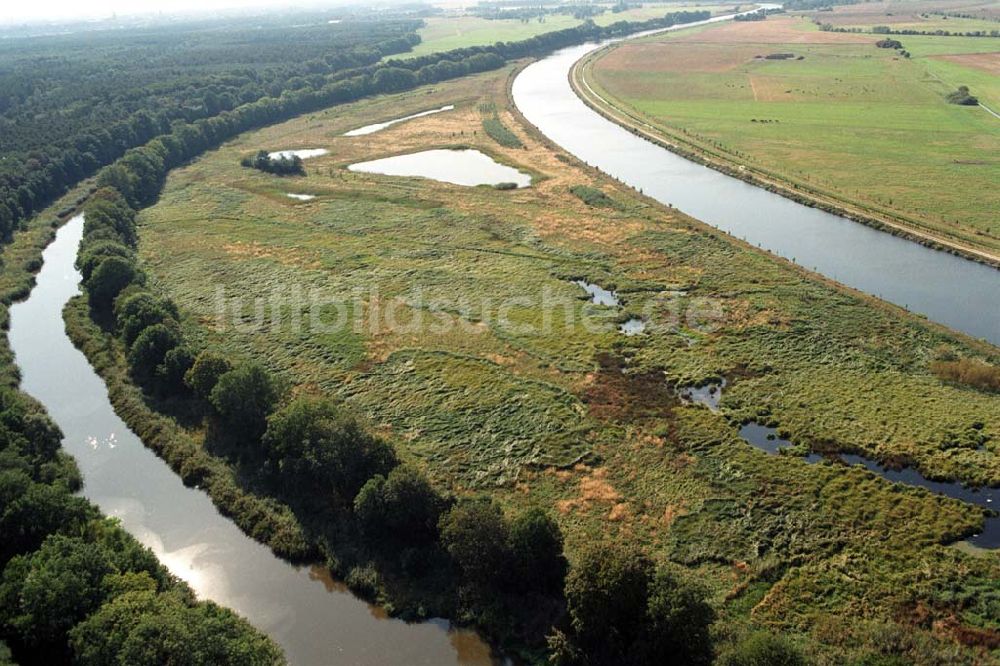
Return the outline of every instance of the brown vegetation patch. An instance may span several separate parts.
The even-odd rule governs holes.
[[[674,42],[644,42],[624,45],[615,49],[600,61],[599,68],[605,71],[617,71],[650,73],[665,72],[698,72],[715,73],[729,71],[747,63],[760,53],[760,49],[751,45],[738,47],[720,48],[714,45],[700,48],[696,45],[686,44],[682,45]]]
[[[588,407],[590,414],[600,419],[635,422],[645,419],[669,419],[677,399],[670,390],[662,373],[654,372],[639,374],[626,373],[623,359],[612,354],[601,352],[596,359],[600,365],[598,371],[592,374],[592,380],[584,390],[581,399]]]
[[[983,53],[952,55],[942,55],[933,57],[937,59],[950,62],[963,66],[983,71],[993,75],[1000,76],[1000,52],[993,52],[989,53]]]
[[[674,41],[689,44],[697,43],[714,44],[816,44],[865,43],[873,41],[871,35],[844,33],[823,32],[816,30],[803,29],[803,19],[788,17],[786,18],[770,18],[766,21],[752,22],[733,22],[704,31],[691,33],[678,38]]]

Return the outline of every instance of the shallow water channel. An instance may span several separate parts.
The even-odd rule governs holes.
[[[82,234],[83,216],[76,216],[59,230],[55,241],[43,252],[44,264],[28,300],[11,307],[9,339],[22,375],[21,388],[42,402],[64,434],[63,448],[77,460],[84,479],[83,494],[106,514],[120,519],[126,529],[154,552],[172,573],[188,582],[200,597],[231,607],[279,642],[292,664],[411,665],[456,664],[482,666],[496,663],[488,648],[473,631],[451,629],[447,620],[411,624],[386,617],[383,611],[355,597],[320,568],[295,567],[273,555],[269,549],[245,536],[235,524],[218,513],[205,493],[187,486],[127,428],[111,407],[105,384],[67,337],[62,316],[63,305],[79,291],[80,275],[73,265]]]
[[[852,465],[862,465],[869,471],[889,481],[922,488],[935,493],[976,505],[991,511],[1000,511],[1000,488],[973,489],[956,482],[935,481],[928,479],[915,469],[906,467],[900,468],[887,467],[870,458],[856,454],[831,454],[827,456],[809,452],[804,459],[807,463],[814,464],[827,460]],[[782,449],[792,446],[791,442],[778,436],[776,428],[751,422],[740,427],[740,436],[750,444],[773,455],[779,455]],[[1000,549],[1000,515],[990,515],[986,518],[983,532],[966,539],[972,545],[987,549]]]

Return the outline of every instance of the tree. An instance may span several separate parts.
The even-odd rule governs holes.
[[[488,586],[495,586],[505,579],[510,565],[509,530],[500,507],[490,500],[478,499],[460,501],[441,517],[439,527],[442,545],[462,572],[463,577],[473,583]]]
[[[625,664],[639,666],[677,663],[693,665],[710,664],[713,656],[709,628],[714,619],[714,613],[700,590],[678,580],[666,569],[655,569],[651,561],[637,550],[599,543],[585,551],[578,565],[571,570],[566,582],[566,596],[573,636],[561,636],[559,659],[560,663]]]
[[[186,391],[187,387],[184,381],[186,374],[191,368],[194,362],[194,355],[187,346],[181,344],[166,352],[163,361],[156,369],[156,376],[161,384],[163,389],[169,392],[178,394]]]
[[[14,557],[4,570],[0,586],[0,620],[6,634],[16,636],[31,649],[47,649],[59,652],[66,643],[66,634],[70,628],[100,606],[105,597],[103,579],[115,571],[103,550],[78,538],[54,535],[47,538],[40,548],[30,555]]]
[[[437,525],[445,503],[443,498],[437,493],[426,478],[416,470],[406,465],[399,465],[386,476],[375,475],[367,481],[355,497],[354,508],[360,526],[365,533],[372,536],[385,537],[412,543],[426,543],[434,540],[437,535]]]
[[[803,656],[787,639],[764,632],[755,632],[742,640],[729,652],[723,655],[719,661],[720,666],[805,666],[807,662]]]
[[[84,281],[88,280],[96,267],[107,257],[116,256],[134,262],[134,251],[116,240],[101,240],[88,245],[79,255],[76,263]]]
[[[634,549],[598,544],[586,550],[567,578],[565,592],[570,620],[575,639],[586,653],[596,658],[593,663],[612,664],[625,664],[631,649],[641,634],[645,623],[649,584],[653,567],[648,558]]]
[[[650,585],[647,607],[648,628],[642,641],[646,664],[660,664],[669,658],[691,666],[710,665],[714,655],[709,628],[716,617],[714,611],[706,601],[704,592],[698,588],[680,581],[666,569],[661,567],[656,572]]]
[[[114,312],[117,329],[126,345],[132,345],[140,333],[145,329],[155,324],[164,323],[177,318],[177,311],[175,306],[166,299],[159,298],[147,291],[138,291],[134,293],[123,292],[114,305]]]
[[[281,392],[276,382],[267,370],[261,366],[253,363],[245,363],[221,375],[210,393],[210,402],[233,435],[250,443],[257,444],[267,428],[267,417],[274,409],[280,397]]]
[[[385,475],[398,464],[395,453],[390,444],[383,439],[365,431],[354,417],[346,413],[330,400],[312,396],[299,396],[269,418],[264,439],[265,456],[288,492],[334,492],[349,503],[368,479],[376,475]]]
[[[169,352],[180,345],[181,341],[179,334],[173,328],[161,323],[157,323],[144,329],[136,338],[129,350],[127,358],[130,367],[135,376],[141,379],[147,380],[153,377]]]
[[[551,517],[541,509],[536,507],[521,514],[512,521],[510,528],[510,539],[514,568],[514,585],[522,590],[537,591],[559,592],[563,589],[567,567],[567,563],[563,553],[563,538],[559,527]]]
[[[104,258],[96,267],[89,278],[84,284],[88,292],[91,306],[97,309],[108,310],[116,296],[128,285],[139,280],[141,276],[132,260],[118,256],[110,256]]]
[[[219,353],[211,350],[206,350],[198,354],[189,370],[185,373],[184,380],[188,387],[199,397],[208,400],[220,377],[231,370],[232,366],[226,357]]]

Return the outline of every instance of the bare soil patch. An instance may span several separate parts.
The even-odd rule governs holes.
[[[986,53],[955,55],[946,55],[936,56],[935,59],[946,61],[986,72],[991,74],[1000,76],[1000,52],[994,52],[992,53]]]

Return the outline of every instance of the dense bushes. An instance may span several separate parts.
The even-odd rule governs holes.
[[[482,125],[485,132],[493,139],[502,146],[510,148],[524,148],[523,144],[517,136],[501,122],[499,118],[495,115],[482,119]]]
[[[244,167],[257,169],[269,173],[280,175],[304,175],[305,172],[302,159],[297,155],[286,156],[281,154],[278,158],[271,157],[267,151],[260,150],[252,157],[243,158],[240,163]]]
[[[970,106],[977,106],[979,103],[978,98],[972,95],[968,87],[963,85],[964,86],[959,86],[957,90],[950,93],[946,96],[946,100],[952,104]]]
[[[570,192],[586,204],[593,207],[600,207],[616,209],[620,210],[622,207],[620,203],[609,197],[600,189],[585,185],[578,185],[570,187]]]
[[[608,666],[619,665],[641,666],[647,664],[679,663],[693,666],[712,663],[713,654],[709,630],[715,614],[698,589],[680,581],[663,567],[656,567],[644,554],[630,549],[600,545],[587,549],[566,580],[566,598],[571,627],[567,633],[557,633],[552,639],[555,663],[563,665],[588,664]]]

